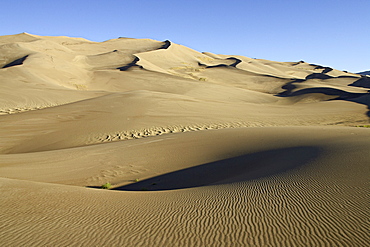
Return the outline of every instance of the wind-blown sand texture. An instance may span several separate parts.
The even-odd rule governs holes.
[[[0,37],[0,218],[0,246],[369,246],[369,193],[370,129],[354,127],[369,124],[370,78],[363,76],[303,62],[276,62],[239,56],[231,56],[201,53],[169,41],[121,38],[98,43],[79,38],[59,37],[44,37],[24,33]],[[98,188],[108,181],[114,189],[104,190]]]

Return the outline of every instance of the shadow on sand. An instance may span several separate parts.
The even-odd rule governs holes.
[[[116,68],[119,69],[121,71],[126,71],[133,67],[143,68],[142,66],[138,65],[137,64],[137,63],[140,59],[138,57],[134,57],[136,58],[130,63],[124,66]]]
[[[15,60],[14,61],[3,66],[2,68],[7,68],[19,65],[22,65],[25,60],[26,60],[29,55],[27,55],[25,56]]]
[[[121,71],[127,71],[133,67],[137,67],[141,69],[143,69],[143,67],[142,66],[137,64],[138,61],[140,61],[139,57],[136,57],[135,55],[135,59],[130,63],[126,65],[116,68],[117,69]],[[171,46],[171,42],[168,40],[166,40],[162,42],[164,44],[155,50],[163,49],[167,49]],[[116,50],[112,51],[114,52],[118,51]]]
[[[338,89],[326,87],[308,88],[303,89],[292,92],[298,87],[293,84],[296,83],[302,83],[313,77],[321,79],[328,79],[325,74],[321,74],[317,77],[318,73],[307,76],[306,79],[299,79],[293,80],[289,82],[282,87],[285,91],[280,93],[275,96],[282,97],[291,97],[312,94],[321,94],[328,95],[336,97],[336,98],[330,100],[341,100],[353,102],[365,105],[367,106],[368,110],[365,114],[370,118],[370,90],[366,93],[353,93]],[[366,77],[363,77],[348,85],[349,86],[354,86],[366,88],[370,88],[370,79]],[[347,77],[346,75],[342,77]]]
[[[202,64],[198,62],[198,65],[206,68],[214,68],[223,67],[232,68],[236,68],[237,65],[243,61],[239,59],[234,57],[230,57],[225,59],[234,61],[234,63],[230,64],[231,65],[225,64],[211,65],[209,66]]]
[[[171,190],[198,187],[214,184],[226,184],[250,180],[275,174],[304,165],[318,157],[321,152],[320,148],[312,146],[301,146],[299,147],[293,147],[264,151],[213,162],[169,173],[127,185],[116,188],[113,190],[130,191],[150,191]]]
[[[351,84],[348,85],[350,86],[361,87],[366,88],[370,88],[370,77],[364,76],[362,76],[362,77]]]

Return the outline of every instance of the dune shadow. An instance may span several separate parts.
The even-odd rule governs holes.
[[[289,94],[288,96],[297,96],[301,95],[318,93],[332,96],[336,96],[338,97],[334,99],[337,100],[348,100],[356,98],[367,95],[369,93],[355,93],[349,92],[342,90],[333,88],[323,87],[319,87],[315,88],[307,88],[296,91]]]
[[[15,60],[10,63],[7,64],[2,67],[3,68],[7,68],[19,65],[22,65],[25,60],[26,60],[29,55],[27,55],[25,56]]]
[[[102,186],[86,186],[86,188],[100,189],[101,189]]]
[[[351,84],[348,85],[351,86],[366,88],[370,88],[370,77],[364,76],[362,76],[362,77]]]
[[[304,95],[311,94],[322,94],[331,96],[335,96],[335,98],[329,100],[332,100],[330,101],[337,100],[341,100],[353,102],[361,104],[366,105],[368,110],[365,114],[366,116],[370,118],[370,92],[364,93],[353,93],[338,89],[325,87],[309,88],[302,89],[294,92],[291,91],[296,88],[293,84],[295,82],[302,82],[300,81],[296,81],[288,83],[282,88],[287,90],[275,96],[282,97],[291,97]]]
[[[169,40],[165,40],[164,42],[163,40],[163,45],[159,48],[157,49],[167,49],[171,46],[171,42]]]
[[[298,147],[292,147],[263,151],[208,163],[172,172],[120,187],[114,188],[114,190],[129,191],[153,191],[170,190],[199,187],[208,185],[227,184],[255,179],[272,175],[302,166],[317,158],[321,152],[320,148],[312,146],[300,146]]]
[[[136,67],[142,69],[143,69],[143,66],[137,64],[140,60],[140,58],[135,56],[135,58],[132,62],[120,67],[116,68],[117,69],[121,71],[127,71],[134,67]],[[158,48],[157,49],[157,50],[162,49],[167,49],[171,46],[171,42],[168,40],[166,40],[162,42],[164,44]],[[112,51],[114,52],[118,51],[116,50]]]
[[[124,66],[116,68],[119,69],[121,71],[126,71],[133,67],[144,68],[136,63],[140,60],[138,57],[134,57],[136,58],[130,63]]]
[[[277,95],[278,96],[296,96],[297,94],[302,94],[302,92],[297,92],[292,93],[294,89],[298,88],[295,84],[296,83],[303,83],[309,80],[313,79],[317,79],[324,80],[336,78],[356,78],[358,77],[350,76],[343,76],[335,77],[325,74],[325,71],[329,73],[331,68],[319,66],[316,68],[325,68],[325,70],[321,73],[313,73],[306,76],[305,79],[292,79],[283,86],[281,88],[286,90],[282,92]],[[363,77],[349,85],[347,86],[354,86],[359,87],[370,88],[370,78],[363,76]],[[329,95],[335,95],[334,91],[327,88],[322,87],[319,90],[323,90],[322,91],[322,93]],[[338,94],[341,95],[346,94],[344,90],[337,90]],[[310,90],[312,89],[308,89],[306,90]],[[317,91],[318,89],[314,89]],[[307,92],[309,91],[304,91]]]
[[[231,65],[226,64],[222,64],[214,65],[206,66],[206,68],[214,68],[223,67],[232,68],[236,68],[237,65],[243,61],[239,59],[234,57],[229,57],[225,59],[230,60],[234,60],[234,63],[230,64]],[[203,66],[205,65],[201,64],[198,62],[199,65]]]
[[[229,66],[234,67],[235,67],[240,63],[243,61],[239,59],[234,57],[230,57],[226,59],[230,60],[234,60],[235,62],[234,63],[229,65]]]
[[[333,68],[319,65],[315,64],[310,64],[311,66],[315,66],[314,70],[315,69],[322,69],[324,70],[320,73],[324,73],[325,74],[333,70]]]
[[[281,86],[283,87],[281,88],[286,90],[282,92],[275,96],[285,97],[286,96],[290,96],[290,94],[291,94],[293,90],[297,88],[298,87],[293,84],[296,83],[301,83],[307,81],[303,79],[292,79],[292,80],[288,82],[283,86]]]
[[[307,80],[314,79],[319,79],[323,80],[335,78],[324,73],[313,73],[307,76],[306,77],[305,79]]]

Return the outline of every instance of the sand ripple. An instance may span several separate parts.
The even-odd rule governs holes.
[[[369,147],[367,130],[347,129],[349,135],[339,138],[334,142],[330,141],[330,133],[319,132],[323,135],[328,135],[329,141],[314,141],[320,149],[312,156],[308,156],[298,164],[292,167],[271,173],[271,167],[266,166],[264,176],[254,178],[238,170],[234,176],[212,185],[194,186],[185,189],[161,191],[108,191],[79,187],[0,178],[2,198],[0,205],[5,214],[1,214],[1,228],[0,241],[7,246],[105,246],[109,245],[118,246],[271,246],[368,246],[369,217],[368,208],[368,179],[369,169],[367,163],[370,158],[367,151]],[[278,151],[275,156],[271,154],[262,154],[260,164],[267,162],[288,161],[285,156],[305,154],[315,150],[304,148],[304,152],[297,150]],[[269,132],[260,137],[272,139]],[[365,135],[351,136],[351,132]]]

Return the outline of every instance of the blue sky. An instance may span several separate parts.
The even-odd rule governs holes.
[[[148,38],[159,40],[168,40],[184,45],[199,51],[206,51],[220,54],[237,55],[280,61],[302,61],[329,66],[341,70],[355,72],[370,70],[370,0],[212,0],[129,0],[125,1],[115,0],[6,0],[1,2],[0,17],[0,36],[25,32],[40,35],[82,37],[96,42],[119,37]]]

